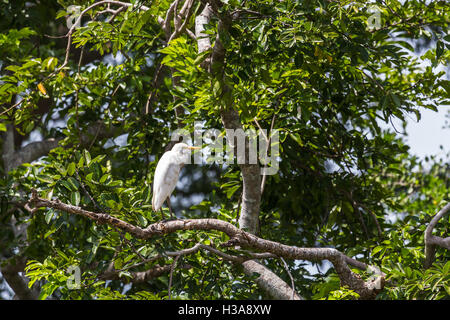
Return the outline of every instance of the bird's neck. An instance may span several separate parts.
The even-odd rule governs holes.
[[[182,167],[189,162],[189,155],[175,155],[175,160],[177,164],[181,167]]]

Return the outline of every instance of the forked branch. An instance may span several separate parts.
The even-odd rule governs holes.
[[[437,213],[433,218],[430,223],[427,227],[425,231],[424,241],[425,243],[425,258],[424,267],[425,269],[429,268],[432,264],[434,259],[435,253],[435,247],[439,246],[450,250],[450,237],[443,238],[432,234],[433,230],[439,221],[441,219],[450,212],[450,203],[449,203]]]
[[[201,230],[205,231],[216,230],[224,233],[231,239],[222,245],[223,247],[232,246],[239,246],[243,248],[255,250],[260,252],[269,253],[277,257],[282,257],[286,259],[315,261],[328,260],[332,263],[336,271],[340,278],[342,285],[346,285],[359,294],[362,299],[372,299],[384,287],[384,275],[382,274],[372,281],[366,282],[357,274],[352,271],[349,266],[360,268],[364,270],[369,269],[369,266],[352,258],[348,257],[339,251],[333,248],[303,248],[285,245],[280,243],[264,239],[242,230],[225,221],[216,219],[197,219],[175,220],[155,223],[143,228],[136,226],[105,213],[99,213],[93,212],[71,205],[57,201],[49,200],[38,197],[36,190],[33,190],[31,199],[27,202],[27,208],[31,213],[35,213],[40,207],[52,208],[72,214],[80,215],[90,219],[99,224],[107,224],[115,227],[127,232],[133,236],[140,239],[148,239],[179,231],[188,230]],[[213,249],[209,251],[214,253]]]

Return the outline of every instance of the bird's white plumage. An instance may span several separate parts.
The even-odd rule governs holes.
[[[173,154],[169,151],[163,155],[157,165],[155,172],[153,186],[153,192],[152,207],[154,211],[158,211],[161,207],[163,203],[171,194],[175,188],[178,179],[181,166],[174,163],[173,159]]]
[[[183,165],[189,161],[190,154],[190,150],[195,148],[182,143],[178,143],[169,151],[164,153],[157,165],[154,175],[153,187],[152,208],[155,212],[159,210],[166,199],[171,195],[175,188],[178,180],[180,171]]]

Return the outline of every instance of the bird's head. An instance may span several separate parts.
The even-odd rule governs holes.
[[[178,143],[174,145],[171,151],[175,152],[177,156],[181,159],[183,159],[182,162],[187,163],[190,155],[192,150],[200,149],[200,147],[196,147],[190,146],[184,143]]]

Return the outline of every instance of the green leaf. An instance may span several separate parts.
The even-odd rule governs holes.
[[[55,250],[58,254],[60,256],[65,260],[68,262],[69,260],[68,256],[62,251],[60,249],[56,248],[55,249]]]
[[[143,199],[145,203],[150,203],[151,199],[151,190],[149,186],[147,186],[144,188],[143,195]]]
[[[372,251],[372,255],[375,255],[379,252],[385,248],[381,246],[376,246]]]
[[[122,207],[123,206],[122,203],[119,203],[115,201],[112,199],[108,199],[107,201],[106,199],[106,204],[112,209],[120,210]]]
[[[298,143],[299,146],[304,146],[303,142],[299,134],[295,133],[289,133],[289,135],[294,141]]]
[[[341,210],[341,207],[337,205],[336,205],[331,209],[327,224],[327,228],[331,228],[336,222],[337,217]]]
[[[83,156],[85,160],[86,165],[89,166],[89,165],[91,161],[91,157],[89,151],[85,150],[83,152]]]
[[[58,10],[56,15],[55,19],[57,19],[68,16],[69,14],[69,13],[63,10]]]
[[[54,57],[49,57],[45,59],[42,64],[43,64],[43,66],[47,68],[49,71],[53,71],[57,65],[58,59]]]
[[[71,203],[76,206],[78,206],[80,202],[81,196],[80,198],[80,193],[77,191],[71,193]]]
[[[23,129],[25,133],[29,133],[33,130],[34,126],[35,126],[34,121],[28,121],[24,123],[24,125]]]
[[[47,175],[39,174],[38,176],[37,174],[37,179],[40,181],[48,183],[52,183],[54,182],[53,178]]]
[[[436,45],[436,59],[439,59],[442,55],[444,52],[444,45],[442,41],[438,41]]]
[[[79,169],[83,168],[85,160],[85,159],[84,157],[80,157],[79,162],[78,160],[77,166]]]
[[[67,180],[68,184],[69,183],[71,190],[75,191],[78,190],[79,186],[79,185],[78,181],[74,178],[73,177],[69,177]]]
[[[95,183],[96,183],[93,179],[93,174],[95,173],[90,172],[92,173],[87,174],[85,178],[88,182]]]
[[[96,239],[93,242],[92,241],[93,245],[89,254],[88,258],[86,260],[87,263],[93,262],[92,261],[95,256],[100,244],[101,240],[101,238],[94,238]]]
[[[71,176],[75,173],[76,168],[76,164],[73,162],[72,162],[68,165],[67,170],[67,174]]]
[[[369,59],[369,54],[368,52],[364,47],[360,46],[358,47],[360,54],[360,56],[363,62],[367,63]]]
[[[64,180],[60,180],[59,183],[63,185],[64,187],[70,191],[72,191],[72,187],[70,183],[68,181]]]
[[[55,212],[51,207],[45,214],[45,221],[48,225],[55,214]]]
[[[401,107],[401,103],[399,98],[396,94],[392,93],[391,92],[390,96],[392,100],[395,104],[397,107]]]
[[[401,46],[412,52],[416,52],[415,51],[412,45],[405,41],[396,41],[396,43],[397,43]]]
[[[240,185],[236,185],[231,187],[226,190],[226,195],[229,200],[235,192],[240,188]]]
[[[123,259],[119,257],[120,258],[117,258],[114,262],[114,268],[118,270],[122,268],[123,263]]]
[[[205,51],[201,53],[200,53],[194,61],[195,66],[196,65],[199,65],[208,57],[212,50],[213,49],[209,49]]]
[[[147,219],[143,216],[139,214],[137,216],[139,223],[140,226],[142,227],[146,227],[148,223]]]
[[[91,162],[101,163],[100,162],[107,156],[105,155],[100,155],[96,156],[94,159],[93,158]]]
[[[47,238],[52,234],[57,231],[58,228],[54,227],[52,227],[44,234],[43,238],[45,239]]]
[[[110,174],[105,174],[100,178],[99,182],[103,184],[109,177],[110,179]]]

